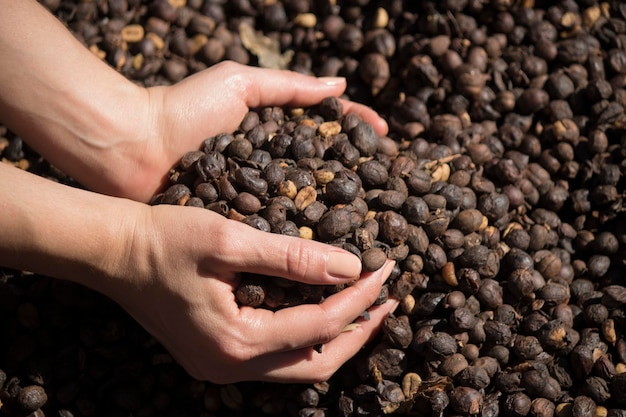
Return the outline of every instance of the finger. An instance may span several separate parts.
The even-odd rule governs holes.
[[[351,323],[372,305],[380,293],[381,287],[393,269],[394,261],[388,261],[386,265],[378,271],[368,274],[349,287],[329,297],[319,304],[306,304],[276,311],[244,309],[241,310],[240,318],[246,327],[250,328],[250,336],[251,344],[259,348],[258,354],[294,350],[312,346],[322,343],[327,343],[337,337],[347,325]]]
[[[272,382],[313,383],[327,380],[347,361],[351,358],[378,333],[386,316],[397,308],[399,301],[390,298],[385,304],[372,307],[368,310],[370,320],[358,319],[359,327],[341,334],[331,341],[323,345],[319,353],[312,348],[305,348],[287,352],[275,353],[252,359],[249,364],[250,374],[246,377],[258,379],[260,374],[262,380]]]
[[[361,274],[361,262],[355,255],[336,247],[315,241],[260,231],[244,224],[227,220],[222,221],[223,231],[214,233],[221,241],[212,245],[211,249],[207,251],[208,261],[213,267],[217,261],[230,272],[248,272],[279,277],[311,284],[333,284],[344,283],[348,280],[356,279]]]
[[[310,106],[318,103],[327,96],[337,96],[343,93],[347,85],[346,79],[342,77],[315,77],[287,70],[266,69],[248,66],[243,66],[241,70],[247,81],[242,84],[244,88],[242,97],[250,108],[266,106],[282,106],[286,105],[295,106]]]

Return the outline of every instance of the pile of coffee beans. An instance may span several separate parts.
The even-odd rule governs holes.
[[[343,114],[340,101],[330,98],[308,109],[266,108],[251,110],[236,130],[209,138],[187,153],[169,174],[171,183],[152,203],[203,207],[266,232],[322,241],[349,250],[362,259],[365,270],[375,270],[389,257],[397,264],[378,301],[390,296],[402,300],[398,311],[387,317],[379,335],[326,382],[310,385],[243,383],[220,386],[191,379],[150,336],[114,304],[84,288],[15,270],[0,274],[0,327],[4,342],[0,344],[0,415],[117,416],[353,416],[411,415],[509,417],[618,417],[626,415],[626,179],[626,5],[616,0],[456,0],[411,2],[403,0],[156,0],[99,0],[91,1],[41,0],[91,50],[134,82],[147,86],[170,84],[224,59],[324,76],[344,75],[348,80],[347,98],[372,106],[390,123],[390,134],[382,138],[354,114]],[[236,296],[241,304],[273,309],[318,302],[342,288],[304,285],[273,277],[246,275]],[[2,157],[8,162],[60,181],[71,181],[41,160],[12,133],[0,128]]]

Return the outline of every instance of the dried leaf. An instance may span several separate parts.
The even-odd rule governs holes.
[[[286,69],[291,61],[294,52],[291,49],[281,54],[280,50],[280,46],[278,42],[257,32],[248,24],[242,23],[239,27],[240,36],[244,47],[258,58],[259,66],[264,68],[279,69]]]

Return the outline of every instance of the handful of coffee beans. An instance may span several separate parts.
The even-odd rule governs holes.
[[[399,144],[387,137],[380,137],[372,126],[353,113],[343,114],[343,103],[335,97],[328,97],[312,108],[287,109],[271,107],[248,112],[236,132],[219,134],[204,141],[201,149],[188,151],[170,174],[171,185],[161,194],[154,197],[153,204],[170,204],[204,207],[263,231],[317,240],[341,247],[359,257],[365,271],[376,271],[390,258],[401,261],[409,255],[410,249],[406,242],[409,236],[409,223],[399,211],[409,195],[409,188],[399,167],[390,175],[391,166],[400,153]],[[284,279],[246,274],[236,293],[240,305],[275,309],[307,302],[320,302],[325,297],[341,289],[334,286],[315,286],[292,282]],[[431,166],[422,169],[421,181],[429,183],[434,171]],[[390,290],[386,287],[377,302],[384,302]],[[396,281],[399,275],[399,267],[389,284]]]

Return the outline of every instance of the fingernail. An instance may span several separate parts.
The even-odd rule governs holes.
[[[323,83],[329,86],[334,86],[340,84],[345,84],[347,80],[343,77],[319,77],[318,80],[319,80]]]
[[[355,255],[345,252],[330,252],[327,261],[327,273],[337,278],[353,278],[358,277],[361,272],[361,262]]]

